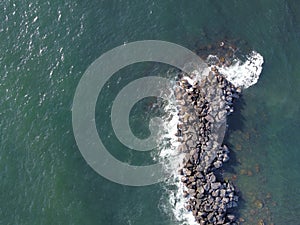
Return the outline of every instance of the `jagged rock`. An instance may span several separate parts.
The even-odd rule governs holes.
[[[218,169],[219,168],[222,166],[222,162],[221,161],[217,161],[213,163],[214,167]]]
[[[219,182],[215,182],[217,183],[211,183],[211,189],[216,190],[220,188],[221,187],[221,183]]]
[[[231,222],[235,221],[236,217],[234,215],[230,214],[228,214],[227,217]]]

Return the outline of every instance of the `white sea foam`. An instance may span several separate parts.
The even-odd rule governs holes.
[[[161,137],[162,145],[159,156],[159,161],[163,162],[165,170],[169,171],[171,176],[166,180],[168,199],[170,201],[163,203],[168,205],[167,207],[172,213],[172,217],[174,216],[177,221],[184,225],[197,225],[193,216],[192,213],[187,211],[185,207],[186,200],[183,196],[183,191],[187,190],[181,181],[181,175],[179,175],[178,170],[182,165],[184,155],[178,152],[177,148],[180,143],[177,136],[175,135],[177,132],[177,126],[179,122],[178,110],[177,108],[175,96],[170,96],[170,100],[164,109],[167,114],[167,118],[165,118],[163,126],[165,131]],[[176,186],[176,190],[169,190],[167,189],[172,186],[172,187]],[[189,78],[189,82],[193,83],[194,79]]]
[[[258,82],[260,75],[262,71],[264,60],[262,55],[255,51],[252,51],[251,53],[246,56],[246,61],[244,62],[238,59],[235,59],[232,64],[233,65],[227,66],[217,67],[219,72],[224,75],[226,79],[232,83],[237,87],[248,88]],[[218,57],[216,56],[209,55],[209,60],[212,61],[214,60]]]
[[[163,124],[164,130],[160,142],[163,142],[158,158],[159,161],[164,163],[165,169],[171,173],[170,177],[166,182],[166,187],[176,187],[176,191],[172,188],[168,189],[168,202],[165,202],[164,208],[170,208],[171,215],[182,225],[198,225],[193,215],[185,207],[187,200],[183,195],[184,191],[188,190],[181,181],[181,176],[178,172],[178,169],[182,167],[183,158],[183,154],[178,153],[177,148],[180,143],[177,136],[175,135],[177,131],[177,126],[179,123],[179,119],[175,96],[171,95],[169,103],[164,107],[167,114]],[[262,70],[262,66],[264,61],[262,55],[254,51],[245,57],[247,61],[243,62],[237,58],[229,67],[217,67],[220,73],[224,75],[226,79],[233,83],[237,87],[247,88],[257,83]],[[201,77],[208,75],[210,68],[206,68],[201,75],[198,71],[194,71],[191,76],[182,78],[185,79],[191,84],[201,79]],[[218,60],[216,56],[211,55],[207,58],[212,62]],[[174,89],[176,86],[174,83]]]

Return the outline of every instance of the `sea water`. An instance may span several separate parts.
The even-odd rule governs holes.
[[[73,135],[71,119],[72,99],[78,83],[84,72],[93,61],[107,51],[124,43],[138,40],[155,39],[173,42],[193,50],[200,45],[204,46],[227,39],[240,41],[238,47],[246,45],[264,57],[263,69],[258,82],[244,91],[241,99],[235,105],[236,111],[228,118],[229,128],[225,142],[231,147],[231,160],[227,169],[229,179],[233,178],[242,195],[239,207],[240,216],[245,219],[245,224],[256,224],[251,219],[271,219],[274,224],[299,224],[299,204],[300,166],[299,162],[300,98],[299,57],[300,11],[299,4],[290,0],[242,1],[221,2],[205,0],[196,2],[170,1],[63,1],[48,1],[32,0],[16,1],[2,0],[0,4],[0,134],[0,224],[63,224],[142,225],[155,224],[162,225],[177,224],[178,220],[168,202],[169,196],[164,183],[143,187],[127,187],[106,180],[90,168],[80,154]],[[123,161],[140,165],[153,163],[152,154],[138,152],[126,148],[115,138],[109,116],[113,99],[121,88],[136,78],[149,75],[165,75],[159,69],[162,65],[136,65],[122,70],[110,79],[98,99],[96,114],[98,132],[113,155]],[[141,135],[147,135],[148,107],[141,106],[132,116],[134,121],[139,121],[132,130],[144,129]],[[258,201],[263,202],[263,207],[259,209]]]

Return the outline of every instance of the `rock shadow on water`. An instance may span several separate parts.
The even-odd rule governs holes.
[[[230,159],[228,163],[224,163],[223,167],[222,169],[227,172],[225,173],[236,174],[234,175],[238,174],[236,170],[235,169],[237,166],[241,164],[238,160],[236,154],[234,150],[234,148],[231,144],[226,141],[226,139],[225,138],[225,142],[224,142],[229,149],[230,149],[230,153],[229,155]]]
[[[230,150],[230,161],[229,163],[225,163],[223,169],[227,172],[233,174],[238,174],[235,169],[238,165],[241,165],[237,157],[236,152],[235,146],[230,143],[230,138],[232,134],[233,136],[235,131],[242,131],[244,128],[244,123],[245,119],[242,114],[242,112],[246,103],[245,102],[242,96],[240,98],[235,100],[234,105],[234,112],[228,116],[227,117],[228,130],[225,134],[223,143],[227,145]]]
[[[234,105],[234,109],[235,109],[233,113],[227,117],[228,130],[227,130],[224,141],[225,140],[226,142],[226,138],[228,141],[228,138],[231,134],[232,133],[236,131],[243,131],[245,126],[245,119],[243,115],[242,116],[242,112],[244,109],[246,104],[244,99],[242,95],[240,98],[235,100]]]

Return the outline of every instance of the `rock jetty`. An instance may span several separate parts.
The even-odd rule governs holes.
[[[241,94],[241,89],[235,87],[222,76],[214,66],[208,75],[200,81],[194,79],[196,75],[181,75],[178,81],[178,85],[175,92],[180,121],[177,127],[177,135],[180,143],[178,150],[185,155],[182,166],[179,171],[185,189],[183,194],[186,199],[186,209],[192,212],[197,222],[202,225],[215,224],[213,225],[221,224],[232,225],[237,224],[237,219],[235,215],[229,212],[231,208],[237,207],[238,198],[236,189],[232,183],[223,179],[219,169],[229,160],[229,150],[227,146],[222,144],[226,128],[226,116],[233,112],[233,101]]]

